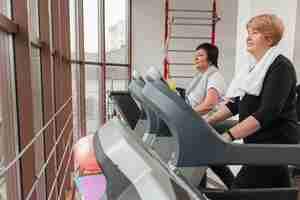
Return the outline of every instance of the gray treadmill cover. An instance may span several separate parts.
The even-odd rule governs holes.
[[[145,102],[144,97],[142,93],[143,87],[144,89],[145,84],[144,80],[140,79],[135,79],[133,80],[132,80],[129,86],[129,91],[131,95],[134,99],[140,103],[146,114],[146,119],[147,117],[145,132],[147,133],[156,134],[156,136],[163,137],[168,137],[172,136],[167,126],[157,115],[151,108],[150,110],[148,106]]]
[[[245,189],[240,190],[226,191],[221,190],[215,191],[210,190],[204,191],[206,195],[204,195],[192,185],[189,182],[186,178],[176,171],[172,171],[160,158],[147,149],[143,144],[144,143],[139,142],[140,146],[144,147],[146,153],[150,154],[161,166],[164,171],[166,171],[174,188],[176,195],[176,200],[183,200],[181,199],[190,200],[208,200],[208,198],[217,200],[232,199],[249,199],[253,200],[268,199],[274,199],[278,200],[295,199],[297,198],[297,188],[264,189],[254,189],[249,190]],[[144,196],[138,193],[136,186],[126,176],[119,168],[118,163],[114,163],[110,158],[106,156],[101,144],[99,135],[103,134],[107,134],[107,132],[103,132],[99,131],[98,133],[94,135],[94,144],[96,155],[97,160],[101,165],[103,172],[107,178],[108,188],[106,192],[107,196],[107,200],[142,200]],[[152,188],[149,188],[149,193],[144,195],[151,195]],[[127,134],[131,134],[128,132],[127,130]]]
[[[137,140],[134,135],[135,135],[128,127],[123,125],[123,123],[115,118],[110,120],[107,124],[94,135],[93,140],[94,145],[95,149],[96,158],[99,163],[107,180],[107,194],[108,200],[142,200],[144,195],[151,195],[152,188],[149,188],[149,194],[140,195],[137,190],[135,183],[131,182],[127,176],[127,175],[122,172],[120,163],[114,163],[106,154],[102,146],[101,141],[101,135],[106,134],[108,129],[114,130],[114,128],[117,122],[120,126],[118,128],[123,127],[120,129],[115,129],[116,130],[121,131],[125,138],[130,139],[132,143],[141,147],[143,154],[148,154],[159,167],[167,176],[172,182],[176,195],[176,200],[181,200],[182,195],[189,198],[183,198],[189,200],[209,200],[201,192],[187,181],[185,177],[169,168],[167,164],[163,161],[160,158],[154,151],[146,146],[141,140]]]
[[[144,99],[151,108],[158,114],[160,118],[164,120],[171,132],[177,139],[179,150],[177,157],[177,166],[181,167],[204,166],[216,164],[241,164],[264,165],[279,165],[283,164],[298,165],[300,164],[300,145],[270,144],[244,144],[226,143],[211,126],[204,121],[192,108],[185,103],[183,99],[171,91],[169,89],[161,80],[156,80],[154,81],[148,81],[143,90]]]
[[[98,137],[96,133],[93,138],[94,146],[96,155],[96,159],[98,163],[101,163],[101,167],[105,176],[107,180],[107,200],[129,200],[129,198],[125,198],[126,196],[130,196],[130,200],[142,200],[133,184],[130,181],[126,176],[127,175],[123,174],[116,164],[113,163],[110,158],[108,158],[105,154]]]

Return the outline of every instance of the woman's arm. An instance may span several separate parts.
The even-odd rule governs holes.
[[[258,130],[259,130],[261,126],[260,125],[259,121],[258,121],[252,116],[250,116],[244,120],[236,125],[232,128],[230,130],[231,133],[235,140],[236,139],[241,139],[246,137],[252,134]],[[226,132],[225,134],[227,134]]]
[[[293,83],[294,79],[291,72],[289,71],[288,66],[282,65],[284,66],[279,66],[271,72],[268,77],[265,81],[263,90],[261,94],[261,103],[259,109],[254,113],[250,116],[229,130],[235,139],[239,139],[244,138],[254,133],[262,127],[272,126],[272,124],[277,119],[283,108],[290,93]]]
[[[193,108],[196,112],[202,115],[206,114],[212,110],[218,102],[219,98],[219,94],[217,90],[213,88],[209,88],[211,89],[208,89],[207,94],[203,102],[202,102]]]
[[[215,113],[211,116],[206,119],[207,122],[211,125],[213,125],[223,121],[233,116],[234,115],[228,107],[224,104],[222,104],[218,109],[216,113]]]

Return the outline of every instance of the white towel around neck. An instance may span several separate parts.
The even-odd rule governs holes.
[[[278,47],[274,46],[269,49],[264,55],[261,60],[257,63],[256,62],[253,55],[251,59],[249,53],[249,58],[247,64],[241,68],[240,72],[235,76],[228,89],[226,95],[227,98],[239,97],[242,99],[245,95],[246,94],[254,95],[255,96],[259,96],[263,86],[263,82],[269,68],[276,58],[280,55],[280,51]]]

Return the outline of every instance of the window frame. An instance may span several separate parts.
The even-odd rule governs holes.
[[[13,35],[3,32],[0,33],[5,35],[2,37],[8,37],[6,41],[1,41],[2,45],[4,44],[5,46],[6,53],[0,53],[0,83],[1,81],[0,87],[1,105],[1,112],[0,131],[13,133],[15,134],[6,134],[0,135],[4,141],[3,146],[4,146],[3,151],[5,158],[5,162],[6,164],[12,160],[13,160],[15,156],[18,151],[18,140],[17,133],[18,135],[17,118],[17,107],[15,94],[14,77],[13,78],[14,70],[13,72],[14,64],[13,59],[11,59],[15,56],[10,54],[12,53],[11,46],[13,42],[11,37]],[[9,170],[6,177],[5,176],[6,181],[7,195],[8,199],[21,199],[20,180],[19,162]]]
[[[106,61],[106,49],[105,24],[105,12],[106,14],[105,5],[105,0],[98,0],[99,10],[99,18],[98,20],[102,26],[99,26],[99,41],[100,43],[99,48],[100,58],[101,58],[99,62],[85,60],[84,41],[84,32],[83,28],[84,24],[83,15],[83,9],[82,0],[78,0],[79,2],[78,8],[79,22],[78,26],[79,34],[79,59],[72,59],[71,62],[73,64],[79,64],[80,68],[80,85],[81,94],[85,94],[85,69],[84,71],[85,65],[95,65],[99,67],[100,75],[99,84],[101,88],[99,95],[99,102],[100,125],[105,123],[107,119],[107,107],[108,105],[106,101],[106,82],[107,78],[106,75],[107,67],[112,66],[128,67],[128,80],[130,80],[132,76],[132,0],[127,0],[126,7],[127,13],[127,17],[126,21],[128,22],[126,27],[127,33],[127,37],[128,45],[127,52],[128,56],[127,57],[128,63],[110,63]],[[84,132],[84,136],[86,133],[86,117],[85,112],[82,112],[82,108],[86,108],[86,104],[85,99],[81,97],[80,105],[81,109],[81,125],[84,125],[82,132]]]

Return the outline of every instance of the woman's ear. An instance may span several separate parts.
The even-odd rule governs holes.
[[[269,47],[272,47],[274,42],[272,38],[267,36],[265,38]]]

